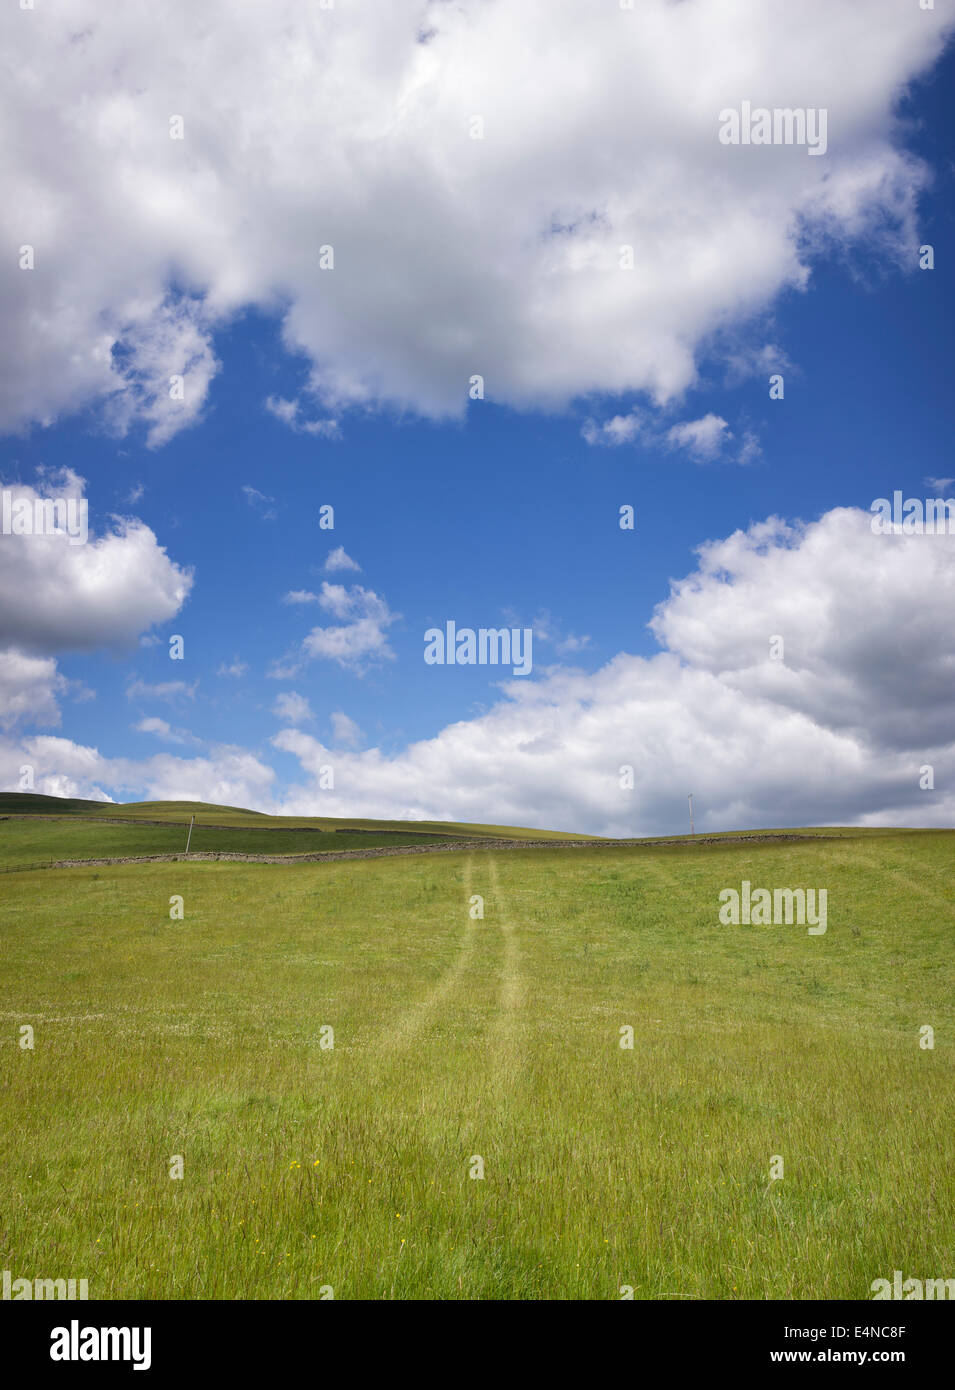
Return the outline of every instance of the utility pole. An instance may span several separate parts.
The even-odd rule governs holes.
[[[191,819],[189,830],[187,838],[187,843],[185,852],[188,853],[190,844],[192,831],[195,819],[195,815],[193,815]]]
[[[693,793],[688,794],[690,826],[690,832],[691,836],[695,834],[693,815]]]

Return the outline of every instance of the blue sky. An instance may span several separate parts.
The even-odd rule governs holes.
[[[885,627],[865,608],[868,650],[884,651],[915,623],[917,691],[882,690],[879,661],[842,667],[834,652],[852,643],[859,624],[817,592],[798,618],[800,584],[821,575],[845,601],[845,550],[830,531],[799,531],[846,507],[867,511],[874,497],[937,495],[925,479],[952,479],[953,58],[940,37],[877,77],[850,117],[857,146],[842,153],[834,84],[828,157],[849,167],[835,213],[812,220],[815,193],[791,186],[794,149],[773,150],[764,185],[779,203],[766,235],[797,250],[805,285],[782,263],[755,295],[733,267],[721,300],[693,326],[691,379],[662,394],[651,366],[635,369],[628,389],[600,390],[602,313],[616,332],[615,309],[575,301],[540,332],[568,379],[550,400],[544,366],[528,388],[503,326],[478,338],[487,399],[467,402],[467,360],[459,373],[461,409],[429,398],[428,353],[413,361],[429,320],[465,314],[473,292],[432,305],[428,262],[408,268],[408,303],[362,302],[364,338],[351,325],[349,247],[381,231],[381,207],[406,196],[397,177],[374,213],[317,204],[336,234],[336,275],[346,276],[341,319],[328,312],[314,285],[228,292],[159,245],[142,276],[176,310],[176,330],[200,322],[176,292],[187,288],[216,363],[185,426],[155,442],[162,392],[140,384],[184,358],[180,340],[157,352],[148,315],[137,327],[153,355],[129,387],[126,414],[110,413],[125,393],[78,384],[57,401],[8,408],[0,462],[3,483],[54,492],[64,469],[82,479],[94,540],[134,518],[156,538],[148,562],[193,571],[191,589],[176,611],[71,643],[69,609],[82,578],[63,577],[64,633],[11,648],[57,667],[40,672],[42,721],[10,706],[1,782],[16,790],[23,761],[35,767],[38,789],[125,799],[188,794],[299,813],[438,816],[622,833],[679,829],[686,791],[696,790],[701,827],[839,820],[950,824],[953,804],[941,770],[952,765],[952,609],[924,609],[952,592],[952,543],[938,536],[928,565],[902,557],[889,575],[858,518],[848,522],[860,603],[882,586]],[[533,697],[513,693],[509,672],[491,666],[425,666],[423,633],[451,618],[460,626],[534,627]],[[774,693],[756,671],[764,654],[740,660],[737,628],[790,564],[787,597],[761,615],[753,642],[792,630],[796,646],[789,690]],[[798,529],[753,546],[743,573],[720,561],[652,632],[650,617],[698,566],[697,549],[776,516]],[[358,660],[292,657],[311,630],[359,620],[370,603],[355,588],[371,591],[382,619],[376,648]],[[669,666],[634,667],[633,692],[613,659],[656,661],[664,653],[683,670],[721,682],[744,707],[707,724],[713,695],[684,693]],[[684,345],[690,335],[677,279],[646,291],[650,308]],[[734,206],[763,218],[758,180],[714,210],[714,280],[724,274],[721,221]],[[713,416],[723,423],[707,455],[675,442],[672,429]],[[51,383],[59,370],[23,316],[21,354]],[[351,617],[285,595],[341,584]],[[638,413],[642,426],[624,444],[588,442],[605,422]],[[858,171],[879,147],[886,164],[871,193],[855,198]],[[609,699],[608,727],[581,748],[570,735]],[[297,401],[299,423],[335,420],[322,434],[294,428],[265,402]],[[526,703],[526,726],[498,736],[496,712]],[[117,252],[136,286],[138,245],[130,229]],[[105,275],[95,322],[122,317]],[[618,768],[638,765],[632,802],[618,796]],[[449,223],[467,216],[467,198],[444,187]],[[939,785],[926,797],[913,768],[937,766]],[[334,794],[315,786],[318,763],[336,766]],[[493,257],[485,269],[489,296],[508,275]],[[297,718],[276,714],[277,697],[295,693]],[[507,750],[538,747],[541,755],[519,768]],[[918,269],[920,243],[935,245],[935,269]],[[763,782],[768,748],[791,748]],[[338,547],[361,569],[325,568]],[[622,503],[635,507],[635,531],[617,526]],[[785,399],[769,399],[772,371],[785,376]],[[185,660],[169,660],[170,635],[184,636]],[[321,505],[334,506],[335,530],[318,528]],[[923,719],[932,732],[921,750],[910,732]],[[749,152],[713,148],[706,165]],[[726,632],[723,653],[697,639]],[[698,249],[708,250],[704,199]],[[578,344],[591,333],[596,343],[586,361]],[[390,333],[393,358],[376,355]],[[126,360],[118,331],[112,358]]]

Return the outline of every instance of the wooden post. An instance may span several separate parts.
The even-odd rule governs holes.
[[[187,838],[186,853],[190,852],[189,851],[189,847],[191,840],[191,836],[195,818],[194,814],[191,819],[189,830]]]
[[[691,836],[695,834],[693,816],[693,794],[688,794],[690,825],[690,830]]]

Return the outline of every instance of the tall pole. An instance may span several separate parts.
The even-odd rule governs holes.
[[[192,831],[195,819],[194,814],[191,819],[189,830],[187,838],[187,843],[185,852],[188,853],[190,844]]]
[[[693,816],[693,793],[688,794],[689,809],[690,829],[691,836],[695,834]]]

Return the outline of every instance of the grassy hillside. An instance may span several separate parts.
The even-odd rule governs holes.
[[[191,816],[209,825],[268,830],[310,829],[332,831],[359,829],[380,833],[431,834],[468,836],[504,836],[508,838],[559,839],[592,838],[571,832],[540,830],[534,828],[448,822],[395,821],[354,818],[269,816],[264,813],[200,802],[168,802],[111,803],[72,800],[29,793],[0,793],[0,816],[27,815],[168,822],[188,826]]]
[[[65,818],[51,821],[35,817],[0,822],[0,869],[35,866],[63,859],[115,858],[185,852],[189,825],[119,824],[93,820]],[[358,833],[286,829],[255,830],[241,825],[229,828],[208,827],[198,822],[189,840],[190,852],[222,852],[287,855],[371,848],[387,845],[421,845],[423,836],[398,832]],[[452,837],[427,837],[437,843],[447,843]]]
[[[846,834],[787,843],[509,850],[276,867],[212,862],[4,874],[0,888],[0,1258],[15,1274],[89,1278],[91,1297],[313,1298],[329,1284],[337,1297],[618,1298],[625,1284],[640,1298],[868,1298],[871,1281],[900,1268],[919,1277],[949,1274],[955,1259],[955,1070],[950,1059],[955,1026],[955,832]],[[829,928],[718,926],[718,893],[746,878],[760,885],[827,888]],[[170,895],[184,897],[185,920],[169,920]],[[919,1048],[919,1029],[935,1027],[935,1050]],[[17,1045],[23,1024],[35,1028],[34,1050]],[[183,1156],[184,1178],[169,1180],[172,1155]],[[468,915],[474,894],[484,897],[484,919]],[[769,1180],[774,1155],[784,1159],[784,1178]],[[633,1050],[619,1047],[623,1026],[633,1027]],[[323,1025],[334,1027],[334,1048],[322,1048]]]

